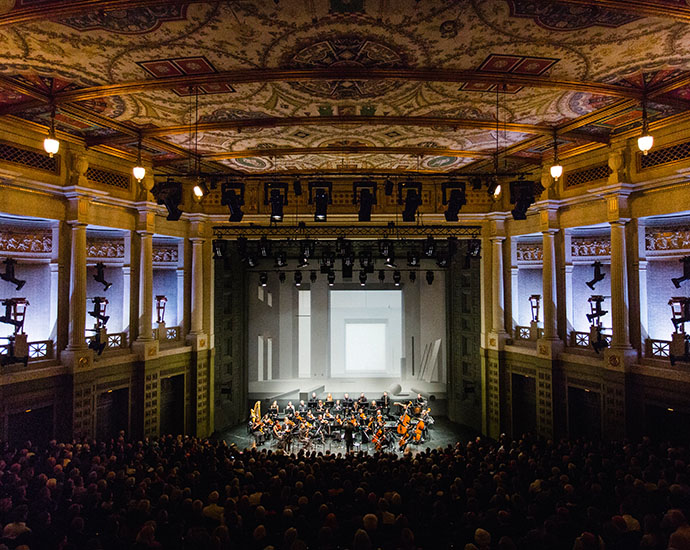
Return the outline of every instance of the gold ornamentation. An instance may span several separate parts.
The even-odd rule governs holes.
[[[574,257],[609,256],[611,252],[611,243],[609,238],[592,238],[585,237],[581,238],[573,238],[571,242],[571,255]]]
[[[124,258],[125,249],[123,239],[118,239],[87,238],[87,257],[92,258]]]
[[[645,247],[647,251],[680,250],[690,250],[690,227],[686,226],[679,226],[677,227],[669,227],[647,228],[645,236]]]
[[[13,252],[38,254],[51,253],[52,249],[52,235],[50,231],[21,232],[19,231],[7,230],[0,232],[0,251],[5,252]]]
[[[89,361],[87,357],[80,357],[78,360],[78,367],[81,368],[87,368],[89,363]]]
[[[176,245],[159,245],[153,244],[153,262],[162,263],[177,263],[178,259],[178,249]]]
[[[538,243],[518,243],[516,251],[517,255],[517,262],[528,262],[543,261],[543,252],[542,245]]]

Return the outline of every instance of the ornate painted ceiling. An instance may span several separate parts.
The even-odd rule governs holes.
[[[249,172],[351,168],[369,169],[450,171],[488,161],[497,149],[512,163],[532,165],[551,155],[552,131],[557,130],[560,150],[607,142],[611,135],[639,127],[643,94],[649,98],[649,116],[655,121],[686,111],[690,102],[690,8],[684,0],[658,0],[653,2],[513,0],[236,0],[221,2],[193,2],[149,0],[0,0],[0,114],[46,125],[54,102],[58,130],[81,137],[89,147],[107,146],[134,155],[141,133],[145,151],[157,165],[183,162],[192,151],[221,170]]]

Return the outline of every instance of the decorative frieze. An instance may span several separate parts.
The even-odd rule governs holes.
[[[610,238],[598,237],[573,237],[571,241],[571,253],[572,257],[585,257],[610,256],[611,250],[611,245]]]
[[[17,253],[40,254],[52,253],[52,233],[49,231],[32,231],[28,232],[24,231],[4,230],[0,232],[0,252]]]
[[[87,257],[92,258],[124,258],[125,254],[124,239],[122,239],[91,238],[87,237]]]
[[[690,227],[684,226],[677,226],[675,227],[647,227],[645,237],[645,247],[647,251],[665,251],[690,250]]]
[[[172,263],[177,264],[178,260],[178,247],[175,245],[159,245],[153,244],[153,263]]]
[[[516,248],[517,258],[517,262],[541,262],[543,259],[543,249],[541,243],[518,243]]]

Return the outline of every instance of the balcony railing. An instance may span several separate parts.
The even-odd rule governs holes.
[[[516,325],[514,332],[514,339],[517,341],[534,341],[531,337],[531,330],[529,326],[522,326]],[[543,329],[539,327],[537,338],[541,338],[543,335]]]
[[[35,361],[53,359],[54,347],[52,339],[40,341],[28,342],[29,361]],[[0,344],[0,356],[9,356],[9,343]]]
[[[180,340],[181,331],[179,326],[174,326],[170,327],[165,327],[165,342],[175,342]],[[159,328],[154,328],[154,337],[160,340]]]
[[[670,355],[670,341],[651,339],[646,339],[646,356],[649,357],[668,359]]]
[[[107,333],[107,341],[105,350],[125,349],[128,347],[127,338],[127,332],[122,332],[118,333]],[[95,335],[90,335],[86,337],[87,346],[95,339]]]
[[[580,348],[591,348],[590,336],[590,332],[586,332],[572,331],[570,334],[570,346]],[[602,337],[606,340],[609,346],[611,345],[611,341],[612,335],[609,333],[610,329],[603,329],[602,333]]]

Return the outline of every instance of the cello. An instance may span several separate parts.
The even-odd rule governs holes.
[[[396,430],[399,435],[404,436],[408,432],[409,426],[411,419],[410,415],[409,415],[406,407],[403,412],[399,420],[397,425]]]
[[[420,419],[417,423],[414,429],[414,431],[412,437],[413,442],[418,443],[420,443],[422,440],[423,431],[425,426],[424,421]]]

